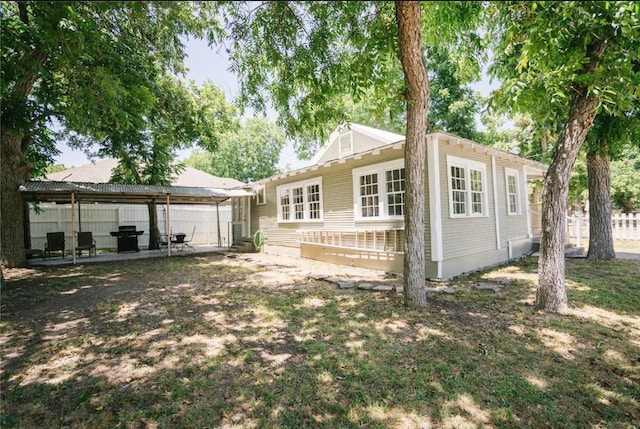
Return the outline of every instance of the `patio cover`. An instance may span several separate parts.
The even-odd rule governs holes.
[[[228,189],[176,186],[138,185],[103,183],[73,182],[39,181],[26,181],[19,187],[19,191],[23,193],[23,199],[27,202],[46,202],[62,204],[71,204],[72,229],[75,233],[75,221],[74,208],[75,204],[81,202],[114,203],[134,203],[142,204],[152,202],[169,205],[174,204],[201,204],[216,205],[232,197],[246,197],[255,195],[254,192],[244,189]],[[166,219],[165,231],[169,231],[170,219],[169,214]],[[75,236],[72,232],[72,250],[75,248]],[[76,264],[76,254],[74,249],[73,254],[73,263]],[[171,255],[170,245],[167,253]]]
[[[142,185],[76,182],[36,181],[25,181],[18,190],[23,193],[24,200],[28,202],[39,202],[68,203],[74,201],[112,203],[139,203],[156,202],[163,203],[168,200],[173,204],[213,204],[222,202],[233,197],[253,196],[254,192],[243,189],[229,189],[176,186]]]

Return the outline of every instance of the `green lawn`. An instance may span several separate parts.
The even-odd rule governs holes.
[[[567,279],[571,311],[565,315],[550,315],[534,311],[536,259],[528,257],[515,264],[463,278],[450,285],[461,289],[453,294],[429,293],[429,307],[421,311],[404,309],[400,294],[338,289],[325,282],[287,275],[275,275],[272,269],[222,257],[192,257],[146,260],[11,272],[2,295],[2,427],[137,428],[306,428],[478,428],[640,428],[640,264],[637,260],[602,263],[568,260]],[[498,281],[506,285],[501,292],[466,288],[478,282]]]

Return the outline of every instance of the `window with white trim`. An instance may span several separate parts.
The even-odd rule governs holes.
[[[320,194],[320,185],[316,183],[307,186],[307,201],[308,207],[309,219],[316,220],[321,219]]]
[[[256,204],[259,205],[265,205],[266,203],[266,186],[264,185],[256,185],[255,189],[256,197]]]
[[[519,191],[519,174],[518,170],[510,168],[505,168],[506,195],[507,197],[507,213],[510,215],[516,215],[520,214]]]
[[[290,191],[287,187],[283,189],[279,189],[279,199],[278,208],[279,220],[286,221],[290,220]]]
[[[369,219],[402,218],[404,214],[405,171],[403,158],[396,160],[359,168],[353,170],[354,192],[354,218],[362,220]]]
[[[447,155],[447,163],[449,190],[449,199],[450,217],[487,216],[487,209],[486,164],[479,162]]]
[[[283,185],[277,187],[278,203],[278,222],[294,222],[317,221],[322,220],[322,177],[312,179]]]

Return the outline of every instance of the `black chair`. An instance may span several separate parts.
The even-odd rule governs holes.
[[[63,259],[65,255],[65,239],[64,232],[53,232],[51,233],[47,233],[47,241],[45,245],[45,250],[44,254],[45,260],[49,256],[51,256],[51,252],[60,252]]]
[[[93,251],[94,257],[96,254],[96,243],[92,236],[92,232],[78,232],[77,237],[76,251],[77,251],[81,257],[83,250],[88,250],[90,257]]]
[[[155,231],[156,235],[156,239],[157,249],[158,250],[162,252],[166,252],[168,248],[169,242],[167,234],[162,234],[157,228]]]
[[[182,233],[177,233],[172,237],[171,242],[172,248],[174,248],[180,251],[183,251],[185,246],[185,242],[186,234]]]
[[[184,246],[191,248],[194,252],[195,250],[195,248],[189,244],[193,239],[195,232],[196,226],[194,225],[191,236],[188,240],[184,240]]]

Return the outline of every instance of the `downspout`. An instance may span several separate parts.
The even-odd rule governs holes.
[[[442,278],[443,249],[442,232],[442,212],[441,205],[440,180],[439,155],[439,140],[437,135],[428,137],[427,146],[427,173],[429,178],[430,220],[431,252],[431,260],[437,264],[437,278]]]
[[[494,205],[494,213],[496,233],[496,245],[498,250],[501,249],[500,232],[499,218],[498,205],[497,184],[496,171],[497,173],[496,165],[496,161],[495,154],[491,156],[492,169],[493,183]]]
[[[524,201],[525,212],[527,223],[528,238],[533,238],[531,223],[531,217],[529,200],[528,195],[527,169],[527,165],[523,165],[523,192],[521,193],[521,197]]]

